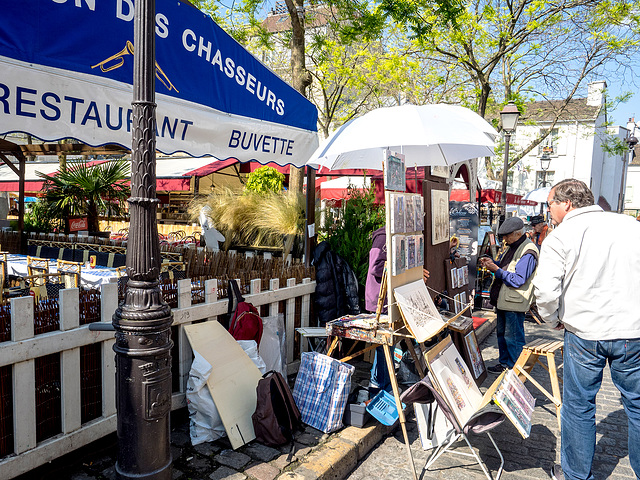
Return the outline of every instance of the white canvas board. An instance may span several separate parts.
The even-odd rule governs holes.
[[[454,430],[453,426],[446,417],[443,412],[438,406],[436,402],[429,404],[413,403],[422,448],[425,450],[437,447],[444,443],[447,438]]]
[[[426,341],[444,328],[445,324],[425,286],[423,279],[394,288],[394,295],[402,315],[406,322],[409,329],[419,343]]]

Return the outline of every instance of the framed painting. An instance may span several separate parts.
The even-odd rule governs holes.
[[[417,341],[421,343],[429,339],[441,331],[446,325],[427,290],[423,280],[420,280],[403,285],[394,289],[394,295],[402,316],[407,326]]]
[[[432,224],[432,245],[436,245],[445,242],[449,242],[449,221],[448,190],[434,190],[431,191],[431,202],[432,210],[431,214]]]

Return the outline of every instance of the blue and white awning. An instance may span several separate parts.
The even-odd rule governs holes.
[[[131,147],[133,55],[133,0],[0,0],[0,134],[23,131],[46,141],[73,138],[92,146],[118,144],[127,148]],[[304,165],[318,145],[317,132],[317,110],[315,106],[256,59],[206,15],[189,5],[175,0],[156,0],[156,67],[157,149],[166,154],[185,152],[193,156],[235,157],[242,161],[256,160],[262,163]]]

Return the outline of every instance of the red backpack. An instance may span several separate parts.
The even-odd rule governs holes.
[[[229,331],[236,340],[255,340],[259,346],[263,330],[263,322],[256,307],[250,303],[245,301],[235,280],[230,280],[228,289],[229,305],[229,313],[233,312],[230,319],[229,327]]]

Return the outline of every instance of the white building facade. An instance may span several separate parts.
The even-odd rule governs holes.
[[[551,132],[538,146],[525,155],[519,163],[509,171],[508,191],[522,195],[541,187],[550,186],[565,178],[576,178],[583,181],[591,188],[598,203],[613,210],[617,210],[624,188],[624,172],[628,158],[626,154],[618,155],[606,153],[604,146],[606,142],[610,143],[615,136],[624,141],[628,135],[628,129],[621,127],[608,127],[605,94],[606,82],[600,81],[589,84],[587,98],[570,99],[554,126],[553,122],[562,106],[563,101],[549,101],[535,102],[528,105],[525,114],[520,117],[517,129],[511,140],[511,155],[521,152],[551,127]],[[483,186],[502,188],[501,185],[481,180]]]

